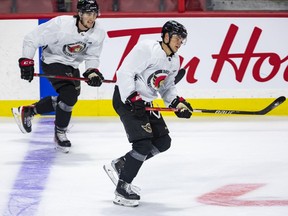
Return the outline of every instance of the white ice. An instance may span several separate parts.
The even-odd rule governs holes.
[[[125,215],[152,216],[288,216],[288,117],[252,116],[230,116],[228,117],[193,117],[189,120],[165,117],[172,139],[172,145],[169,150],[145,162],[133,183],[141,188],[141,196],[140,205],[135,208],[117,206],[112,203],[115,187],[107,176],[102,167],[113,159],[121,156],[131,149],[126,137],[122,124],[118,118],[79,118],[73,117],[68,135],[73,145],[69,154],[64,154],[54,150],[53,137],[53,117],[37,118],[33,119],[33,131],[29,134],[22,134],[12,118],[0,118],[0,215],[7,216],[117,216]],[[257,189],[238,195],[236,194],[250,185],[260,185]],[[29,173],[19,172],[24,167]],[[34,155],[38,150],[43,155]],[[231,186],[236,188],[236,191],[231,190]],[[236,196],[229,200],[229,195]],[[22,186],[18,188],[16,182]]]

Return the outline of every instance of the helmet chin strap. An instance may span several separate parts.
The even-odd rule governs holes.
[[[164,39],[163,42],[167,47],[168,47],[171,52],[170,56],[173,56],[175,53],[170,46],[170,36],[169,39],[168,43],[165,43]]]

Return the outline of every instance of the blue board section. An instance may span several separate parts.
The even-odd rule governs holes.
[[[40,99],[41,99],[48,96],[56,96],[58,95],[52,86],[47,78],[40,78]],[[44,23],[50,19],[39,19],[38,22],[39,25],[43,23]],[[39,48],[39,57],[40,59],[41,58],[42,50],[42,48]],[[42,69],[40,66],[39,71],[41,73],[43,73]],[[39,63],[40,62],[42,61],[39,59]],[[48,113],[51,114],[55,114],[53,113]]]

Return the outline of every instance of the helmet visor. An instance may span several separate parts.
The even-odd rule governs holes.
[[[185,45],[187,41],[187,34],[182,34],[174,33],[176,34],[172,34],[171,37],[172,38],[176,40],[182,44]]]

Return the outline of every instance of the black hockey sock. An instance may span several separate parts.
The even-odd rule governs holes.
[[[68,127],[69,123],[71,118],[72,112],[67,112],[63,110],[57,105],[56,109],[55,124],[56,126],[60,128],[64,128]]]
[[[150,159],[151,158],[155,156],[151,153],[149,153],[146,158],[146,160]]]
[[[53,104],[52,97],[50,96],[43,98],[35,104],[35,106],[37,114],[42,114],[49,113],[55,111],[55,107],[54,109]]]
[[[132,155],[128,152],[125,156],[126,160],[125,162],[124,169],[121,171],[120,176],[119,178],[128,183],[131,183],[136,176],[143,163],[143,161],[140,161],[131,156]]]

